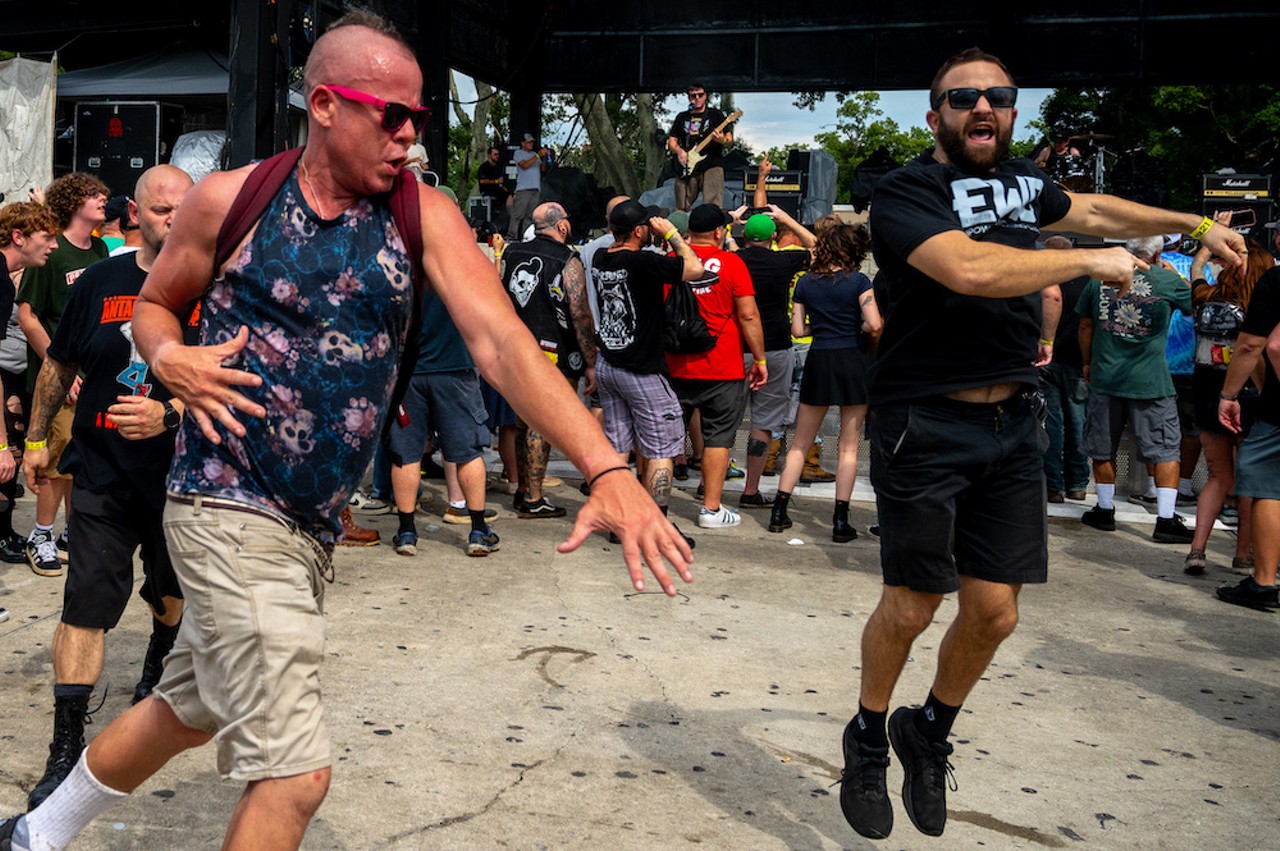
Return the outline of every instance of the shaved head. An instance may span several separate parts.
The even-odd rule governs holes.
[[[359,88],[360,83],[380,82],[387,75],[391,58],[408,58],[416,65],[416,58],[411,47],[388,21],[370,12],[359,10],[350,13],[335,21],[317,41],[309,55],[304,71],[304,87],[308,93],[321,83],[333,83]]]
[[[135,186],[134,199],[139,205],[144,205],[150,202],[155,195],[165,192],[167,187],[182,187],[183,192],[194,184],[188,173],[177,167],[165,164],[153,167],[145,171],[139,178]]]

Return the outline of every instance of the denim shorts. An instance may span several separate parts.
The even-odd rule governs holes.
[[[390,429],[389,445],[392,464],[402,466],[420,462],[431,433],[439,434],[441,454],[445,461],[462,464],[481,456],[492,440],[487,425],[488,418],[477,372],[472,369],[413,375],[402,402],[409,422],[403,425],[398,417]]]
[[[247,505],[196,497],[194,506],[169,500],[163,519],[170,555],[185,597],[184,615],[173,651],[166,658],[162,678],[155,690],[185,726],[214,735],[219,774],[240,781],[287,777],[330,766],[330,745],[323,721],[319,673],[325,642],[323,611],[325,555],[317,542],[292,524]]]
[[[1260,420],[1254,426],[1239,448],[1235,490],[1238,496],[1269,500],[1280,500],[1280,426]]]
[[[869,418],[871,453],[871,480],[876,492],[884,584],[938,595],[959,589],[961,575],[1008,584],[1039,583],[1047,581],[1047,518],[1043,455],[1049,441],[1029,399],[1019,395],[997,404],[970,404],[941,397],[873,406]]]

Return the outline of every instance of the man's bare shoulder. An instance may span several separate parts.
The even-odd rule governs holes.
[[[233,170],[214,172],[199,181],[188,194],[184,200],[183,208],[193,206],[199,210],[202,216],[213,215],[217,217],[216,221],[220,222],[230,208],[248,176],[253,170],[255,166],[251,164]]]

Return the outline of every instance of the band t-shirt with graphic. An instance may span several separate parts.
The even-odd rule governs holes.
[[[622,250],[598,250],[593,257],[591,285],[596,289],[599,317],[597,333],[600,354],[610,365],[638,374],[666,374],[667,366],[662,341],[664,310],[664,284],[682,280],[683,262],[680,258],[647,251]]]
[[[936,162],[930,150],[884,177],[878,185],[870,216],[873,253],[887,281],[886,322],[870,377],[871,404],[906,400],[1009,382],[1036,384],[1035,361],[1041,329],[1041,294],[1007,298],[987,298],[956,293],[909,264],[906,257],[929,238],[950,230],[962,230],[969,238],[1030,250],[1035,244],[1041,225],[1059,221],[1070,211],[1070,198],[1027,158],[1005,160],[991,173],[971,176],[952,164]]]
[[[708,106],[700,113],[695,113],[691,110],[685,110],[676,116],[668,133],[668,137],[675,137],[678,145],[688,153],[712,133],[727,118],[720,109]],[[698,175],[712,168],[723,166],[723,144],[713,141],[708,142],[701,152],[704,157],[693,171],[692,175]]]
[[[106,414],[119,396],[144,396],[164,403],[173,396],[153,374],[139,353],[132,332],[133,310],[147,273],[138,267],[134,253],[98,262],[87,268],[70,290],[57,328],[46,355],[58,363],[78,365],[84,376],[72,428],[72,438],[59,463],[59,471],[74,477],[76,487],[100,494],[132,495],[156,511],[162,510],[165,496],[165,479],[174,451],[175,434],[168,430],[150,438],[135,441],[124,438]],[[195,312],[184,326],[185,343],[193,344],[197,336]]]
[[[752,279],[745,265],[737,255],[714,246],[697,244],[689,246],[703,263],[704,271],[700,278],[687,283],[696,298],[699,311],[716,342],[711,350],[699,353],[670,353],[666,355],[671,377],[683,379],[724,381],[745,379],[746,374],[742,355],[744,342],[737,316],[737,299],[755,295]],[[673,285],[686,285],[677,280]]]
[[[1114,397],[1145,400],[1173,396],[1175,392],[1165,352],[1171,316],[1174,309],[1189,316],[1192,309],[1191,287],[1179,275],[1161,267],[1153,267],[1147,270],[1135,270],[1130,288],[1124,297],[1117,297],[1117,290],[1090,279],[1074,308],[1077,315],[1093,320],[1091,361],[1089,378],[1092,391]]]

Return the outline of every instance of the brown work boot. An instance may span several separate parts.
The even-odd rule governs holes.
[[[827,471],[822,467],[820,454],[822,445],[815,443],[809,449],[800,477],[800,483],[806,484],[832,482],[836,479],[835,474]]]
[[[341,517],[341,521],[344,533],[344,538],[339,544],[345,546],[373,546],[380,543],[380,535],[376,530],[365,528],[358,525],[353,520],[350,508],[344,508]]]
[[[765,460],[762,475],[767,476],[774,476],[778,475],[777,465],[781,448],[781,439],[772,439],[769,444],[765,454]]]

